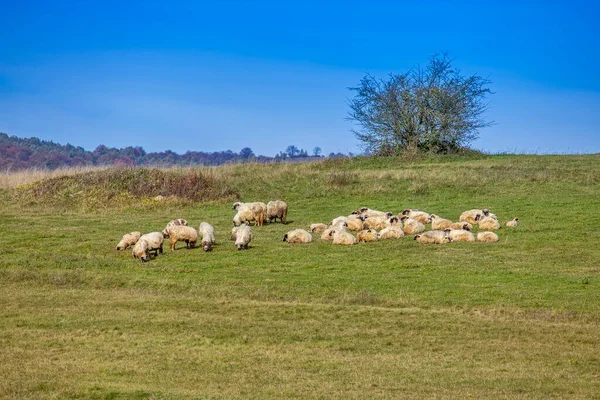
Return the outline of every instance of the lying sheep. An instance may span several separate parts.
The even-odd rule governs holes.
[[[236,235],[236,239],[235,244],[238,250],[248,249],[248,244],[253,238],[253,236],[249,226],[247,225],[243,225],[238,228]]]
[[[334,230],[334,228],[329,226],[322,232],[321,237],[322,240],[332,241],[333,240],[333,236],[332,234]]]
[[[450,225],[449,228],[454,229],[472,231],[473,225],[467,222],[457,222]]]
[[[483,231],[485,232],[479,232],[477,235],[477,241],[484,242],[498,242],[499,238],[497,234],[493,232],[487,231]]]
[[[198,238],[198,232],[192,227],[181,225],[170,227],[167,232],[170,242],[170,252],[174,251],[174,246],[178,241],[182,241],[186,242],[186,248],[192,248],[196,245]]]
[[[243,202],[235,202],[231,208],[238,211],[234,217],[233,222],[234,226],[238,226],[246,222],[250,222],[254,221],[257,226],[262,226],[264,222],[267,218],[267,207],[265,203],[259,202],[241,203]]]
[[[397,239],[405,236],[402,226],[392,226],[394,225],[387,227],[380,231],[379,234],[379,238],[380,240],[389,239]]]
[[[431,223],[431,217],[428,213],[421,211],[417,209],[405,209],[401,214],[402,216],[406,216],[419,222],[423,224],[426,224]]]
[[[371,229],[380,230],[390,226],[390,217],[386,216],[370,216],[365,219],[364,224],[367,229]]]
[[[453,242],[471,242],[475,241],[475,239],[474,235],[470,232],[466,230],[461,230],[463,229],[458,230],[449,228],[447,228],[444,230],[448,236],[452,241]]]
[[[180,219],[176,219],[171,221],[166,225],[165,229],[163,229],[162,233],[164,238],[168,237],[168,229],[173,226],[186,226],[189,224],[188,223],[185,219],[181,219],[180,217]]]
[[[116,245],[116,250],[124,250],[131,246],[133,246],[139,239],[141,235],[141,233],[136,231],[137,232],[131,232],[124,235],[123,236],[120,242]]]
[[[213,226],[206,222],[202,222],[199,227],[198,233],[201,238],[201,243],[204,251],[208,252],[212,250],[212,245],[216,244],[216,240]]]
[[[152,232],[141,236],[134,246],[133,245],[132,254],[134,258],[140,258],[141,262],[145,262],[149,260],[151,251],[155,252],[156,257],[160,251],[161,255],[163,252],[163,247],[164,237],[161,232]]]
[[[431,214],[431,222],[432,230],[444,230],[449,227],[453,224],[450,220],[442,218],[439,216],[435,214]]]
[[[500,229],[500,224],[498,220],[490,216],[486,216],[486,217],[481,218],[477,221],[480,228],[480,229],[487,230],[496,230]]]
[[[417,234],[425,231],[425,225],[420,222],[407,216],[404,216],[400,219],[403,223],[403,230],[405,234],[410,235]]]
[[[388,218],[394,215],[390,212],[385,212],[372,209],[365,207],[363,207],[359,210],[355,211],[354,210],[352,214],[356,214],[368,217],[384,217]]]
[[[508,227],[517,227],[519,220],[519,218],[515,218],[512,220],[507,222],[506,225]]]
[[[327,230],[327,225],[322,223],[313,223],[315,224],[311,224],[310,227],[311,232],[316,233],[322,233],[326,228]]]
[[[283,241],[293,244],[296,243],[307,243],[312,242],[312,235],[304,229],[296,229],[286,233],[283,237]]]
[[[352,245],[357,243],[356,239],[353,235],[348,232],[344,230],[338,230],[336,229],[331,231],[330,235],[332,236],[332,243],[335,244],[339,244]]]
[[[281,200],[274,200],[269,202],[266,206],[267,217],[270,223],[274,221],[275,223],[278,217],[282,223],[285,224],[287,220],[288,206],[286,202]]]
[[[375,242],[379,239],[379,235],[377,231],[373,229],[368,229],[366,230],[362,230],[357,234],[356,239],[359,243],[362,242]]]
[[[418,241],[419,243],[424,244],[440,244],[449,243],[453,241],[444,231],[436,230],[432,230],[415,236],[414,239]]]
[[[347,230],[357,232],[362,230],[366,228],[365,218],[366,217],[360,216],[356,218],[348,218],[346,222],[347,228]]]
[[[477,225],[479,219],[489,215],[489,210],[487,209],[473,209],[465,211],[460,215],[459,220],[459,222],[467,222],[473,225]],[[479,215],[479,217],[476,216]]]

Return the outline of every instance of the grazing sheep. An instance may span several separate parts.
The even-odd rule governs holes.
[[[472,209],[470,210],[465,211],[460,215],[459,220],[459,222],[467,222],[473,225],[477,225],[480,218],[484,217],[489,215],[489,210],[487,209]],[[479,215],[479,218],[476,216]]]
[[[450,225],[449,228],[454,229],[471,231],[473,227],[473,225],[467,222],[457,222]]]
[[[208,252],[212,250],[212,245],[216,244],[216,240],[213,226],[206,222],[202,222],[199,227],[198,233],[201,238],[201,243],[204,251]]]
[[[418,241],[419,243],[424,244],[438,244],[449,243],[453,240],[447,235],[445,231],[436,230],[432,230],[415,236],[414,239]]]
[[[498,242],[499,238],[497,234],[493,232],[487,231],[483,231],[485,232],[479,232],[477,235],[477,241],[484,242]]]
[[[519,220],[519,218],[515,218],[512,220],[507,222],[506,225],[508,227],[517,227]]]
[[[356,238],[358,242],[374,242],[378,240],[379,239],[379,235],[377,231],[373,229],[368,229],[366,230],[362,230],[357,234]]]
[[[431,223],[431,217],[428,213],[421,211],[417,209],[405,209],[401,214],[402,216],[406,216],[419,222],[423,224],[426,224]]]
[[[478,224],[480,228],[480,229],[487,230],[496,230],[500,229],[500,224],[498,220],[490,216],[486,216],[486,217],[481,218],[478,220]]]
[[[332,242],[334,244],[339,244],[352,245],[357,243],[357,241],[355,237],[347,231],[335,229],[335,230],[331,231],[330,235],[331,235],[333,239]]]
[[[259,202],[241,203],[243,202],[236,202],[232,205],[232,209],[237,210],[237,214],[235,215],[233,220],[234,226],[239,226],[245,222],[249,222],[254,221],[257,226],[262,226],[264,222],[267,218],[267,207],[265,203]]]
[[[322,223],[313,223],[315,224],[311,224],[310,227],[311,232],[316,233],[321,233],[327,229],[327,225]]]
[[[466,230],[461,230],[463,229],[458,230],[449,228],[447,228],[444,230],[453,242],[471,242],[475,241],[475,239],[474,235],[470,232]]]
[[[281,200],[274,200],[268,202],[266,207],[267,217],[270,223],[274,221],[275,223],[278,217],[282,223],[285,224],[287,220],[288,206],[286,202]]]
[[[248,223],[246,223],[240,226],[234,226],[231,231],[231,233],[230,240],[235,241],[237,237],[237,233],[240,228],[244,226],[248,226]]]
[[[394,225],[387,227],[380,231],[379,234],[379,238],[380,240],[389,239],[397,239],[405,236],[402,226],[392,226]]]
[[[187,226],[188,224],[188,222],[184,219],[179,218],[171,221],[167,224],[165,228],[162,232],[164,238],[167,238],[168,236],[168,229],[172,227],[173,226]]]
[[[432,230],[444,230],[449,227],[453,224],[450,220],[442,218],[439,216],[435,214],[431,214],[431,222]]]
[[[174,246],[178,241],[182,241],[186,242],[186,248],[192,248],[196,245],[198,238],[198,232],[192,227],[180,225],[178,226],[173,226],[168,229],[168,236],[170,240],[170,252],[174,251]]]
[[[123,236],[120,242],[116,245],[116,250],[124,250],[131,246],[133,246],[139,239],[141,235],[141,233],[136,231],[137,232],[131,232],[124,235]]]
[[[141,261],[144,262],[148,261],[150,256],[150,251],[154,251],[156,256],[160,252],[162,255],[163,251],[163,247],[164,237],[161,232],[152,232],[141,236],[134,246],[133,245],[132,254],[134,258],[140,258]]]
[[[248,243],[252,240],[253,236],[249,226],[247,225],[243,225],[238,228],[236,235],[236,239],[235,244],[238,250],[248,249]]]
[[[283,241],[294,244],[295,243],[307,243],[312,242],[312,235],[304,229],[296,229],[286,233],[283,237]]]
[[[404,216],[400,219],[403,223],[403,230],[405,234],[410,235],[417,234],[425,231],[425,225],[420,222],[407,216]]]

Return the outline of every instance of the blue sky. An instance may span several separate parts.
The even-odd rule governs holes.
[[[257,154],[273,155],[291,145],[311,151],[317,145],[325,152],[360,152],[360,145],[349,130],[353,126],[346,119],[350,86],[355,86],[366,73],[383,78],[390,73],[402,73],[436,53],[448,51],[464,74],[479,74],[492,80],[487,118],[497,123],[480,131],[480,138],[471,146],[489,152],[568,153],[600,153],[600,29],[597,20],[600,8],[595,2],[559,1],[432,1],[428,2],[378,1],[210,1],[66,1],[0,1],[0,131],[22,137],[36,137],[64,144],[69,143],[91,150],[101,144],[113,147],[141,146],[148,151],[216,151],[249,147]]]

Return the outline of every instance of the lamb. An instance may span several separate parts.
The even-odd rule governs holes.
[[[445,231],[436,230],[432,230],[415,236],[414,239],[418,241],[419,243],[424,244],[440,244],[449,243],[453,240],[447,235]]]
[[[124,250],[131,246],[135,245],[135,244],[139,239],[141,235],[141,233],[136,231],[137,232],[131,232],[124,235],[123,236],[120,242],[116,245],[116,250]]]
[[[425,226],[420,222],[407,216],[402,216],[401,220],[403,223],[403,230],[405,234],[410,235],[417,234],[425,231]]]
[[[489,231],[485,231],[483,232],[479,232],[477,235],[477,241],[484,242],[498,242],[499,238],[497,234],[493,232]]]
[[[267,207],[265,203],[259,202],[241,203],[243,202],[235,202],[231,208],[238,211],[234,217],[233,222],[234,226],[238,226],[246,222],[256,221],[255,222],[257,226],[262,226],[264,222],[267,218]]]
[[[417,209],[405,209],[401,214],[402,216],[406,216],[419,222],[423,224],[426,224],[431,223],[431,217],[428,213],[421,211]]]
[[[498,220],[490,216],[486,216],[486,217],[481,218],[477,221],[481,230],[497,230],[500,228],[500,224]]]
[[[359,243],[362,242],[374,242],[378,240],[379,239],[379,235],[377,231],[373,229],[369,229],[365,230],[361,230],[357,235],[356,238]]]
[[[141,261],[144,262],[148,261],[150,256],[150,251],[154,251],[157,256],[158,252],[163,253],[163,247],[164,237],[161,232],[152,232],[141,236],[134,246],[132,250],[132,254],[134,258],[140,258]]]
[[[206,222],[202,222],[199,227],[198,232],[201,239],[201,243],[204,251],[207,252],[212,250],[212,245],[216,244],[216,240],[213,226]]]
[[[469,231],[460,229],[460,230],[448,228],[444,230],[449,237],[452,241],[453,242],[471,242],[475,241],[475,239],[474,235],[470,232]]]
[[[282,223],[286,224],[287,219],[288,207],[287,202],[280,200],[269,201],[266,207],[267,217],[270,223],[276,221],[278,217]]]
[[[508,227],[517,227],[519,220],[519,218],[515,218],[512,220],[507,222],[506,225]]]
[[[397,226],[392,225],[392,226],[387,227],[380,231],[379,234],[379,238],[380,240],[389,239],[397,239],[405,236],[402,226]]]
[[[490,214],[488,209],[472,209],[470,210],[465,211],[460,215],[459,220],[459,222],[467,222],[473,225],[477,225],[479,219]],[[477,218],[477,216],[478,215],[481,217]]]
[[[174,251],[175,244],[179,241],[186,241],[186,248],[193,248],[196,244],[198,237],[198,232],[192,227],[180,225],[178,226],[173,226],[168,229],[168,236],[170,240],[170,252]]]
[[[304,229],[296,229],[286,233],[283,237],[283,241],[294,244],[295,243],[307,243],[312,242],[312,235]]]
[[[249,242],[253,239],[253,235],[248,225],[243,225],[238,228],[236,235],[236,239],[235,244],[238,250],[248,249]]]
[[[316,233],[322,233],[326,228],[327,230],[327,225],[322,223],[313,223],[315,224],[311,224],[310,227],[311,232]]]
[[[332,230],[330,234],[333,238],[332,243],[335,244],[339,244],[352,245],[357,243],[356,239],[353,235],[348,232],[344,230],[340,230],[334,229],[336,230]]]
[[[450,220],[442,218],[439,216],[435,214],[431,214],[431,225],[433,230],[444,230],[449,227],[453,224]]]
[[[457,222],[450,225],[449,228],[454,229],[471,231],[473,227],[473,225],[467,222]]]
[[[184,219],[179,218],[171,221],[167,224],[165,228],[162,232],[164,238],[167,238],[168,236],[168,229],[173,226],[187,226],[188,224],[188,222]]]

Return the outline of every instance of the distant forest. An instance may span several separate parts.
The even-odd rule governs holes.
[[[114,165],[121,166],[194,166],[198,165],[211,166],[229,163],[258,162],[299,161],[311,160],[320,158],[320,148],[316,147],[313,151],[314,155],[309,155],[307,151],[291,146],[273,157],[255,155],[251,149],[247,147],[236,153],[230,150],[210,153],[195,151],[189,151],[184,154],[179,154],[169,150],[162,152],[147,153],[142,147],[111,148],[101,145],[92,151],[87,151],[81,147],[76,147],[70,144],[64,145],[35,138],[19,138],[15,136],[9,136],[5,133],[0,133],[0,170],[19,170],[31,168],[40,168],[55,169],[60,167]],[[345,157],[342,153],[331,153],[328,157]]]

